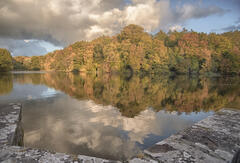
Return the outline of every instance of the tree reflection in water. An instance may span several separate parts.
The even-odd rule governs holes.
[[[137,115],[142,111],[151,106],[155,111],[159,111],[163,109],[169,111],[176,111],[180,114],[184,112],[188,113],[202,111],[207,111],[211,110],[215,111],[239,101],[240,83],[239,77],[206,78],[183,76],[177,76],[173,78],[162,76],[151,76],[139,77],[135,75],[129,80],[125,80],[125,78],[119,75],[111,75],[107,74],[95,76],[95,75],[64,73],[46,73],[42,74],[15,74],[14,79],[20,83],[44,84],[47,86],[63,92],[79,100],[90,99],[94,101],[95,103],[105,105],[111,105],[118,108],[122,115],[128,117],[133,117]],[[6,88],[12,87],[12,84],[5,82],[8,86]],[[6,78],[0,78],[0,83],[7,79]]]
[[[136,75],[126,79],[124,76],[107,74],[101,75],[62,73],[19,73],[15,74],[6,74],[0,77],[0,97],[6,96],[17,87],[22,87],[21,91],[29,91],[29,94],[41,90],[40,95],[46,98],[25,101],[23,112],[24,142],[27,147],[41,148],[73,154],[82,154],[118,160],[125,160],[137,154],[143,149],[147,148],[157,142],[207,116],[213,111],[230,106],[235,108],[239,107],[240,81],[238,77],[216,78],[206,78],[183,76],[170,77],[162,76],[148,76],[140,77]],[[65,93],[55,97],[56,90]],[[32,89],[30,93],[29,88]],[[52,94],[55,96],[48,96]]]

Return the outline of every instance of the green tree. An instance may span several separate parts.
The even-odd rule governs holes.
[[[127,73],[131,72],[138,73],[142,75],[149,74],[158,74],[162,73],[175,74],[181,73],[186,74],[209,74],[213,73],[222,74],[240,74],[240,31],[229,32],[221,34],[217,34],[213,33],[209,34],[184,30],[180,32],[175,31],[171,31],[167,33],[160,31],[154,36],[144,31],[144,29],[140,26],[131,24],[123,28],[123,30],[118,34],[111,37],[103,36],[91,41],[79,41],[61,50],[57,50],[42,57],[14,57],[14,64],[16,69],[37,70],[74,71],[103,73],[104,72],[110,73],[114,72]],[[3,63],[7,66],[5,58]]]
[[[12,57],[9,51],[5,49],[1,49],[0,47],[0,71],[4,72],[9,71],[11,71],[13,68],[13,64]]]

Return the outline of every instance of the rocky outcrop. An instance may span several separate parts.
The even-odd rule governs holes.
[[[23,131],[21,125],[21,104],[10,104],[9,106],[5,106],[0,108],[0,145],[23,145]]]
[[[240,147],[240,110],[222,109],[222,110],[207,118],[197,123],[191,127],[172,136],[156,144],[152,147],[144,151],[146,158],[150,158],[155,160],[159,162],[189,162],[204,163],[208,162],[215,163],[221,163],[230,162],[234,154]]]

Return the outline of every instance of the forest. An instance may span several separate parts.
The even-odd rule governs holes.
[[[44,70],[49,71],[82,72],[111,73],[115,72],[126,73],[155,74],[185,74],[192,75],[196,74],[219,75],[240,75],[240,31],[234,31],[220,34],[212,33],[208,34],[191,31],[184,29],[180,32],[174,31],[170,31],[167,33],[160,31],[154,35],[152,35],[144,31],[142,27],[133,24],[127,26],[117,35],[111,37],[107,36],[103,36],[91,41],[79,41],[61,50],[57,50],[42,56],[24,57],[25,56],[15,57],[12,60],[14,70]],[[0,71],[12,70],[12,65],[7,63],[11,62],[8,54],[7,56],[5,50],[1,50],[0,55]],[[7,69],[5,65],[10,65]]]

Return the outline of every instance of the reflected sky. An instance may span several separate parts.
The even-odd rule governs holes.
[[[52,97],[58,95],[56,94],[61,94],[61,92],[54,90],[56,89],[48,88],[47,86],[43,85],[23,84],[15,83],[14,84],[12,91],[8,93],[1,96],[0,97],[0,102],[4,103],[13,102],[23,101],[27,100],[31,100],[35,99]]]
[[[0,105],[12,102],[21,102],[23,105],[23,116],[22,120],[24,129],[24,142],[26,147],[40,148],[60,152],[72,154],[81,154],[116,160],[125,160],[132,157],[161,140],[199,121],[212,114],[217,110],[230,104],[234,108],[238,108],[239,104],[239,85],[240,80],[235,78],[213,79],[200,78],[192,79],[184,77],[173,79],[165,77],[161,78],[135,77],[127,81],[118,76],[95,76],[58,73],[16,73],[0,75]]]
[[[183,114],[179,116],[173,113],[168,113],[164,111],[156,112],[149,108],[141,112],[139,115],[133,118],[123,117],[116,107],[109,106],[105,106],[97,104],[90,100],[84,100],[80,101],[64,95],[58,97],[30,102],[24,104],[24,117],[23,121],[25,133],[25,146],[41,148],[46,148],[55,151],[64,152],[74,154],[82,154],[101,157],[110,159],[123,160],[131,157],[139,153],[141,150],[149,147],[160,140],[167,137],[171,134],[176,132],[191,125],[195,122],[213,113],[206,113],[193,113],[189,115]]]

